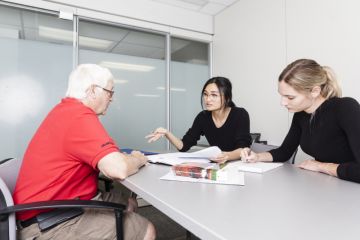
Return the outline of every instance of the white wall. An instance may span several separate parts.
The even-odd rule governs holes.
[[[214,64],[213,69],[214,75],[224,75],[230,77],[234,85],[234,97],[236,102],[244,107],[249,111],[251,119],[251,132],[262,132],[262,138],[273,144],[280,145],[292,120],[284,108],[280,106],[280,99],[277,93],[277,78],[284,67],[289,63],[298,58],[313,58],[323,65],[331,66],[337,74],[342,84],[344,96],[351,96],[360,101],[360,73],[359,69],[360,49],[360,1],[354,0],[241,0],[215,17],[214,56]]]
[[[170,33],[174,36],[184,37],[196,40],[211,41],[213,32],[213,17],[202,13],[158,3],[153,1],[143,0],[103,0],[99,1],[81,0],[7,0],[10,2],[56,11],[63,11],[72,12],[77,15],[99,19],[118,23],[132,26]]]
[[[287,1],[287,17],[288,59],[291,61],[301,57],[307,57],[316,59],[321,64],[330,66],[333,68],[342,84],[344,96],[351,96],[360,101],[360,73],[359,69],[360,65],[360,13],[360,1],[354,0],[318,0],[314,1],[308,0]]]
[[[230,78],[233,84],[233,95],[236,104],[246,108],[250,114],[251,126],[251,132],[262,132],[262,139],[268,140],[273,144],[280,144],[286,132],[287,120],[288,115],[287,111],[279,106],[279,98],[277,94],[276,78],[281,68],[285,63],[284,17],[283,0],[242,0],[215,17],[215,33],[213,45],[213,75],[223,75]]]

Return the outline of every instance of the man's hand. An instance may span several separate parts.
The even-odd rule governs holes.
[[[147,163],[148,159],[144,154],[139,151],[132,151],[130,155],[135,158],[139,160],[139,168]]]

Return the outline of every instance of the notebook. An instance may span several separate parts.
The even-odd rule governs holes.
[[[283,163],[263,162],[249,163],[241,161],[238,161],[234,162],[228,163],[226,167],[224,168],[236,168],[240,171],[250,172],[259,173],[263,173],[274,169],[282,166],[284,164]]]

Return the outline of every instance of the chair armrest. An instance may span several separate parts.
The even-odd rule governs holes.
[[[0,165],[12,159],[14,158],[5,158],[7,159],[0,160]]]
[[[115,213],[116,222],[116,226],[117,240],[123,240],[123,222],[122,218],[124,209],[126,208],[125,205],[111,202],[91,200],[54,200],[52,201],[45,201],[15,205],[0,209],[0,221],[6,220],[10,214],[23,211],[30,210],[40,209],[59,208],[92,208],[113,209]]]
[[[98,178],[98,180],[104,181],[105,190],[106,192],[110,192],[110,191],[113,187],[113,180],[101,174],[100,174]]]
[[[116,203],[103,201],[87,200],[54,200],[50,201],[45,201],[30,203],[14,205],[15,206],[9,206],[5,208],[0,209],[0,215],[7,215],[13,213],[29,210],[43,209],[56,208],[95,208],[112,209],[117,211],[121,211],[125,210],[126,206],[125,205]]]

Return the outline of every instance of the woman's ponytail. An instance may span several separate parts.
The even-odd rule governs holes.
[[[338,81],[333,70],[330,67],[324,66],[322,67],[326,74],[327,78],[327,80],[325,84],[323,84],[322,88],[321,95],[326,99],[334,97],[341,97],[342,95],[342,91]]]

